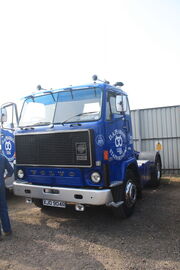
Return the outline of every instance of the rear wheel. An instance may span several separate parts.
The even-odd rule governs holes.
[[[151,187],[158,187],[160,184],[162,170],[161,159],[159,155],[157,155],[156,158],[155,163],[151,168],[151,178],[150,183],[149,183]]]
[[[115,216],[123,218],[126,218],[132,215],[134,211],[135,206],[137,199],[137,183],[135,175],[133,171],[131,170],[127,170],[126,174],[126,178],[124,182],[121,197],[122,202],[123,200],[123,204],[116,208],[115,207],[112,209]]]

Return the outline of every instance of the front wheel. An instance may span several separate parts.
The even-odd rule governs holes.
[[[132,170],[127,170],[126,174],[126,178],[124,182],[121,197],[121,199],[123,202],[124,203],[117,208],[114,208],[112,209],[115,216],[122,218],[126,218],[132,215],[134,211],[135,206],[137,199],[137,183],[136,178]]]

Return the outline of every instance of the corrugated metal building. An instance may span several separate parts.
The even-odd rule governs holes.
[[[133,133],[134,145],[135,149],[139,151],[149,151],[160,150],[162,158],[163,164],[163,169],[170,171],[176,174],[180,174],[180,105],[176,106],[155,108],[136,110],[131,111],[133,129]]]
[[[159,142],[161,150],[160,150],[162,158],[163,164],[163,169],[176,174],[180,174],[180,105],[176,106],[144,109],[136,110],[132,110],[131,113],[133,130],[134,148],[138,151],[152,151],[157,150]],[[1,135],[0,137],[0,150],[1,148]]]

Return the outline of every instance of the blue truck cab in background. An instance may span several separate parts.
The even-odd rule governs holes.
[[[133,213],[137,199],[141,195],[142,189],[147,183],[155,186],[159,185],[161,174],[161,158],[159,153],[139,153],[134,151],[130,110],[127,94],[121,88],[121,84],[111,85],[107,82],[98,84],[95,80],[93,84],[53,90],[47,90],[41,89],[32,95],[25,97],[24,102],[15,133],[16,159],[16,179],[14,183],[14,194],[25,197],[27,202],[34,202],[37,207],[51,206],[64,208],[69,204],[74,204],[77,211],[83,211],[87,206],[96,205],[105,205],[112,208],[115,215],[122,217],[128,217]],[[6,107],[2,108],[6,115]]]
[[[3,113],[3,109],[1,109],[1,114],[0,112],[2,123],[5,119],[5,122],[3,126],[1,124],[0,131],[0,151],[7,159],[13,168],[14,168],[15,158],[15,144],[14,133],[14,129],[10,123],[15,122],[14,120],[12,121],[14,113],[15,113],[13,105],[17,106],[16,105],[12,103],[5,104],[1,106],[3,107],[4,105],[6,108],[6,113],[7,115],[7,110],[9,113],[9,117],[11,114],[11,119],[7,119],[6,115],[5,117],[4,118],[2,111]],[[7,178],[5,182],[5,185],[8,191],[13,189],[14,175],[14,173],[12,176]]]

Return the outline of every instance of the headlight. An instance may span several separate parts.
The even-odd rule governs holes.
[[[101,177],[99,173],[97,172],[93,172],[91,175],[91,180],[95,183],[99,183],[101,179]]]
[[[18,178],[22,179],[24,177],[24,173],[22,169],[19,169],[17,172],[17,174]]]

